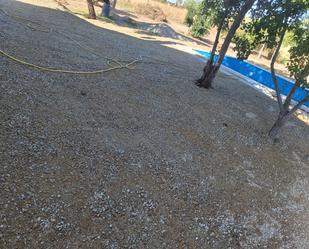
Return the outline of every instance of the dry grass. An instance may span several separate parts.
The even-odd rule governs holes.
[[[138,5],[135,10],[135,13],[137,13],[148,17],[152,19],[153,20],[163,22],[167,22],[167,18],[165,14],[160,7],[156,6],[148,5],[145,6],[144,4],[138,4]]]
[[[186,15],[186,9],[178,7],[152,0],[119,0],[117,4],[117,7],[121,9],[131,11],[137,13],[144,14],[144,11],[148,9],[150,7],[157,9],[161,9],[165,16],[166,16],[167,20],[171,20],[179,23],[183,23]]]

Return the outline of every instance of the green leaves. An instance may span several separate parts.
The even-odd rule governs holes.
[[[193,0],[188,0],[186,3],[186,7],[188,11],[186,18],[186,22],[191,28],[191,34],[195,37],[200,37],[207,33],[211,27],[218,26],[221,22],[223,18],[224,20],[223,29],[227,29],[229,24],[237,14],[239,10],[245,1],[233,0],[204,0],[199,3]]]
[[[307,77],[308,77],[309,43],[308,26],[303,25],[304,22],[303,17],[307,13],[309,5],[309,0],[258,0],[251,12],[251,19],[242,25],[241,30],[234,39],[236,45],[234,49],[240,59],[245,59],[250,55],[251,51],[259,45],[264,44],[269,48],[273,48],[277,45],[278,37],[282,34],[283,30],[287,30],[286,45],[292,48],[289,51],[289,56],[288,69],[290,72],[291,77],[294,77],[296,81],[301,81],[302,86],[308,86]]]
[[[291,48],[289,52],[290,52],[290,59],[287,66],[290,73],[291,77],[294,77],[296,81],[300,82],[301,87],[309,87],[308,79],[309,73],[309,34],[308,29],[304,29],[303,27],[300,27],[295,30],[293,39],[294,39],[296,45]]]
[[[201,15],[196,15],[193,20],[193,24],[190,31],[192,36],[198,38],[199,38],[206,34],[209,30],[211,26],[209,19],[208,19]]]
[[[248,59],[249,55],[250,55],[252,50],[255,49],[256,45],[256,43],[253,37],[249,37],[251,36],[245,34],[241,35],[236,34],[233,39],[235,46],[233,49],[237,54],[237,58],[243,60],[244,60]]]
[[[187,13],[185,21],[188,25],[190,28],[191,26],[190,32],[193,37],[199,38],[206,34],[209,30],[212,25],[213,15],[213,13],[211,14],[208,13],[207,16],[203,9],[203,5],[202,3],[198,3],[194,0],[190,0],[186,2]]]
[[[185,6],[187,10],[187,13],[185,18],[185,22],[190,28],[193,24],[194,18],[197,14],[198,16],[199,4],[194,0],[189,0],[185,2]]]

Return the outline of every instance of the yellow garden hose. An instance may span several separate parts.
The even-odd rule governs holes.
[[[14,15],[8,13],[1,8],[0,11],[9,17],[12,18],[21,23],[25,21],[27,22],[27,27],[34,31],[46,32],[48,33],[53,31],[75,42],[78,46],[87,51],[99,57],[104,58],[117,64],[117,66],[111,67],[104,69],[97,70],[91,71],[87,71],[71,70],[51,68],[42,66],[27,62],[23,60],[19,59],[12,55],[0,49],[0,54],[20,64],[37,69],[43,71],[53,72],[58,73],[75,74],[84,75],[99,74],[123,68],[132,69],[130,66],[140,61],[138,60],[134,60],[130,63],[124,64],[114,59],[102,56],[102,55],[93,49],[83,45],[76,40],[70,36],[58,30],[54,30],[35,21],[18,16]]]
[[[5,52],[0,49],[0,54],[1,54],[18,63],[25,65],[29,67],[35,68],[44,71],[53,72],[71,74],[98,74],[102,73],[107,72],[118,69],[125,68],[132,69],[128,67],[136,62],[139,60],[135,60],[127,64],[121,64],[121,66],[112,67],[105,69],[98,70],[92,71],[82,71],[72,70],[58,69],[41,66],[24,61],[13,56]]]

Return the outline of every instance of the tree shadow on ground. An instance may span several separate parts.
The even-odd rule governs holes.
[[[212,43],[207,39],[197,39],[186,36],[174,30],[172,26],[171,26],[167,23],[163,22],[155,23],[151,23],[139,21],[137,16],[132,16],[132,14],[128,12],[119,10],[116,10],[111,17],[116,23],[118,25],[128,27],[136,28],[150,34],[154,34],[159,36],[169,38],[185,41],[193,42],[199,45],[208,45]]]

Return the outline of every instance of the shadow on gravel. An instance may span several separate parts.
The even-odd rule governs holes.
[[[168,23],[160,22],[162,23],[154,23],[142,22],[135,19],[132,19],[130,13],[129,13],[122,11],[118,11],[117,9],[116,13],[113,14],[112,18],[118,25],[123,26],[135,28],[139,29],[146,33],[153,35],[156,35],[162,37],[170,38],[184,41],[188,41],[193,42],[200,45],[208,45],[212,43],[208,40],[206,39],[200,40],[191,38],[180,33],[175,31]]]

